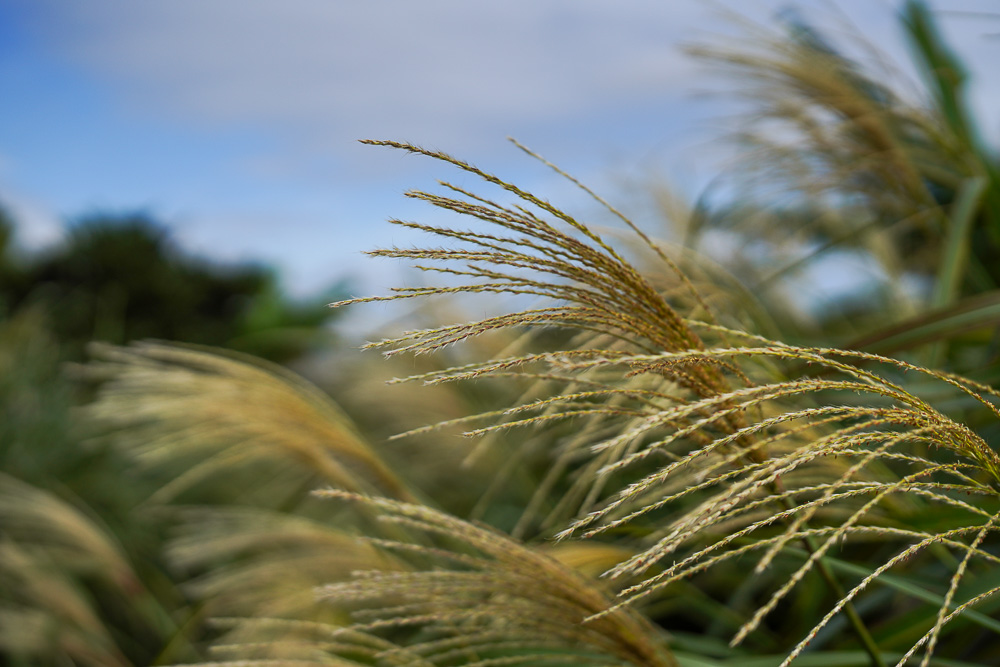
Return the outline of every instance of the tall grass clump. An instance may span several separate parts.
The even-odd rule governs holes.
[[[783,188],[820,197],[827,210],[807,238],[902,263],[916,244],[919,262],[898,272],[931,281],[883,322],[862,310],[869,335],[820,316],[823,333],[775,320],[765,336],[750,313],[686,253],[661,243],[591,191],[518,143],[517,147],[578,185],[622,227],[612,235],[501,177],[443,152],[395,141],[365,141],[446,165],[480,188],[448,182],[407,194],[437,210],[436,222],[390,221],[432,239],[422,246],[376,249],[374,257],[409,261],[429,282],[333,305],[474,298],[482,318],[426,325],[367,345],[413,371],[391,382],[479,400],[484,408],[411,427],[390,444],[373,441],[321,391],[280,368],[202,348],[156,343],[98,348],[86,374],[101,386],[86,416],[131,463],[158,482],[139,510],[171,526],[165,556],[197,607],[189,624],[204,624],[205,659],[217,665],[593,665],[716,666],[983,665],[1000,663],[1000,539],[1000,457],[995,448],[1000,397],[988,373],[969,378],[956,372],[991,353],[979,334],[991,314],[994,169],[943,76],[933,80],[940,108],[916,110],[805,29],[768,51],[702,53],[762,83],[772,122],[798,123],[807,141],[763,148]],[[440,489],[441,472],[406,464],[408,441],[433,460],[456,431],[468,436],[467,455],[449,476],[464,481]],[[910,2],[905,16],[929,63],[950,64],[921,5]],[[18,488],[1,479],[0,512],[21,513]],[[41,546],[11,532],[20,549],[50,549],[62,533],[53,528]],[[114,555],[100,532],[75,530],[76,539]],[[407,411],[405,393],[393,393],[378,412]],[[748,236],[729,210],[726,220],[700,220]],[[862,211],[864,228],[829,226]],[[508,311],[479,306],[480,300],[504,296]],[[756,312],[774,302],[758,284]],[[811,258],[797,256],[785,267],[789,276]]]
[[[922,649],[927,664],[951,623],[998,591],[995,586],[976,587],[969,574],[996,564],[993,551],[1000,458],[986,441],[906,388],[922,378],[999,416],[992,388],[939,371],[865,352],[784,344],[724,325],[668,256],[640,231],[636,234],[660,260],[673,289],[658,290],[594,230],[536,196],[451,156],[406,144],[376,142],[452,164],[515,196],[515,204],[503,204],[443,182],[447,195],[415,191],[409,195],[474,220],[479,226],[460,229],[405,222],[397,223],[454,241],[454,248],[392,248],[373,254],[417,260],[419,268],[467,281],[434,287],[403,288],[388,296],[354,300],[405,299],[439,294],[496,292],[540,297],[538,307],[466,323],[415,331],[370,345],[391,354],[431,352],[498,328],[574,331],[563,348],[500,358],[409,378],[427,383],[457,382],[496,375],[521,377],[527,388],[520,404],[466,419],[472,436],[516,429],[542,429],[551,432],[552,477],[539,491],[560,490],[531,504],[551,513],[540,534],[565,540],[622,539],[636,552],[607,570],[611,578],[630,578],[611,610],[670,595],[670,585],[715,569],[747,568],[761,578],[744,581],[746,614],[732,636],[735,645],[749,639],[802,586],[804,594],[828,600],[827,608],[788,650],[787,664],[819,637],[836,644],[824,630],[839,616],[875,664],[905,660]],[[854,606],[855,600],[885,585],[930,607],[908,633],[897,631],[887,656],[874,636],[908,606],[885,602],[866,620]],[[926,588],[917,572],[934,570],[944,586]],[[915,522],[928,512],[950,517],[947,522]],[[848,567],[852,555],[866,554],[862,571]],[[998,624],[978,615],[992,633]]]
[[[387,452],[365,442],[343,415],[310,387],[274,369],[200,349],[145,344],[126,349],[102,348],[91,373],[106,383],[91,412],[143,466],[187,469],[150,499],[174,507],[179,532],[169,554],[193,576],[188,591],[205,598],[216,620],[215,664],[329,664],[504,665],[595,664],[673,665],[802,664],[828,665],[979,664],[996,656],[997,523],[1000,457],[978,432],[935,406],[930,397],[975,404],[993,420],[1000,417],[996,389],[957,375],[871,352],[785,343],[745,330],[739,313],[714,312],[711,286],[696,286],[662,247],[613,209],[659,266],[640,273],[634,249],[616,248],[592,227],[537,196],[453,156],[399,142],[370,142],[448,164],[496,189],[491,197],[445,182],[440,192],[413,191],[410,196],[460,216],[464,226],[392,221],[449,242],[445,245],[377,250],[375,256],[408,259],[443,282],[335,304],[504,293],[529,307],[467,322],[420,328],[369,345],[390,357],[432,354],[498,331],[510,333],[501,353],[397,380],[463,388],[489,380],[509,382],[520,392],[511,404],[415,429],[402,438],[458,428],[474,439],[469,464],[497,449],[515,463],[543,456],[547,466],[507,532],[473,519],[475,503],[504,501],[505,484],[518,482],[518,465],[502,466],[481,497],[449,513],[436,506],[436,491],[391,465]],[[289,490],[280,506],[235,507],[196,493],[197,507],[177,507],[175,498],[238,465],[300,483],[334,487],[316,494],[319,506]]]

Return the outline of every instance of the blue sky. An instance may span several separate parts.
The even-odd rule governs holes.
[[[170,226],[174,239],[193,251],[226,260],[254,259],[275,265],[294,294],[312,293],[346,275],[355,275],[360,291],[380,291],[394,282],[399,272],[360,255],[374,246],[410,242],[384,222],[387,217],[427,217],[400,195],[409,187],[432,187],[435,179],[454,175],[414,158],[356,144],[356,138],[394,138],[447,150],[560,202],[570,191],[504,141],[509,134],[542,153],[641,219],[645,214],[634,185],[657,176],[692,196],[715,173],[727,150],[720,142],[730,109],[722,99],[704,100],[705,70],[682,54],[679,45],[733,31],[720,21],[717,5],[699,0],[507,0],[499,4],[448,0],[349,2],[345,0],[1,0],[0,15],[0,200],[21,224],[18,240],[28,248],[58,240],[67,221],[87,212],[147,210]],[[897,61],[904,55],[889,0],[846,0],[830,2],[721,2],[767,24],[780,7],[794,7],[816,24],[840,30],[845,16]],[[1000,136],[1000,68],[985,66],[998,60],[1000,21],[954,13],[942,17],[947,36],[976,69],[975,101],[990,137]],[[933,2],[936,10],[994,11],[991,0]]]

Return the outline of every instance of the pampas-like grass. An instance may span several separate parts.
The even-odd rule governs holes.
[[[495,531],[425,507],[331,490],[319,493],[323,496],[371,505],[386,519],[433,538],[429,545],[383,540],[374,541],[382,548],[410,556],[424,567],[410,571],[361,570],[352,581],[322,587],[319,596],[352,610],[357,622],[351,629],[365,631],[417,627],[424,628],[418,640],[407,644],[407,651],[423,656],[431,664],[497,665],[534,664],[607,664],[608,659],[620,664],[669,667],[677,664],[663,647],[660,635],[645,618],[626,608],[610,609],[609,600],[591,580],[536,550],[529,549]]]
[[[90,666],[127,667],[128,661],[117,648],[84,581],[97,580],[102,588],[124,598],[134,594],[139,581],[121,548],[110,534],[91,517],[48,492],[0,473],[0,646],[12,659],[32,661],[54,656],[69,663]]]
[[[904,663],[921,651],[926,666],[957,620],[995,633],[1000,625],[975,609],[1000,588],[968,585],[973,572],[995,571],[1000,456],[974,430],[935,408],[923,395],[929,383],[999,418],[996,390],[953,375],[866,352],[784,344],[738,329],[724,313],[716,314],[668,255],[644,233],[636,236],[662,264],[655,282],[590,227],[529,192],[446,154],[394,142],[374,142],[445,162],[481,178],[514,202],[505,204],[445,183],[446,194],[410,193],[414,197],[471,219],[467,229],[398,222],[448,240],[452,246],[375,251],[378,256],[409,258],[452,281],[339,304],[448,295],[505,293],[541,299],[536,308],[414,331],[370,345],[391,355],[428,354],[490,332],[506,329],[517,342],[497,357],[400,379],[442,385],[492,378],[520,381],[521,397],[515,404],[436,425],[463,428],[484,447],[548,446],[551,467],[511,536],[417,501],[435,494],[382,460],[330,402],[284,372],[204,350],[149,344],[126,349],[102,348],[92,372],[108,381],[90,415],[117,429],[116,437],[141,461],[161,466],[193,459],[195,472],[183,472],[151,501],[166,504],[180,490],[225,473],[234,461],[291,460],[302,470],[297,482],[339,486],[319,494],[362,515],[339,526],[263,509],[189,509],[177,514],[182,529],[170,552],[176,564],[200,574],[190,589],[228,619],[215,651],[224,664],[406,664],[414,665],[679,664],[653,610],[694,579],[717,571],[759,587],[731,636],[733,646],[752,640],[795,595],[819,595],[817,612],[776,662],[789,665],[813,643],[853,634],[872,664]],[[854,606],[880,586],[934,610],[907,646],[882,649],[867,617]],[[930,562],[945,570],[942,590],[926,585],[915,573]],[[889,618],[907,608],[871,597]],[[605,582],[573,569],[602,566]],[[557,545],[537,546],[539,538],[558,539]]]
[[[452,196],[413,192],[410,196],[479,221],[480,227],[458,230],[413,223],[397,223],[452,240],[456,248],[383,249],[374,255],[414,259],[420,268],[468,280],[465,284],[399,289],[392,296],[356,299],[348,303],[460,293],[530,294],[554,302],[550,305],[471,322],[416,331],[372,345],[390,354],[427,353],[498,328],[585,330],[584,344],[572,348],[492,360],[408,379],[438,383],[500,375],[547,381],[554,394],[480,417],[495,423],[468,430],[474,436],[502,429],[544,427],[560,422],[611,424],[607,430],[585,429],[591,437],[575,446],[601,461],[598,469],[587,468],[593,490],[581,516],[560,533],[560,538],[592,537],[642,521],[652,511],[671,509],[667,519],[643,524],[649,546],[609,570],[610,576],[638,576],[643,580],[626,588],[616,605],[591,617],[596,620],[640,598],[661,592],[671,582],[734,558],[758,557],[758,573],[791,544],[806,548],[806,561],[791,571],[732,638],[738,644],[815,568],[819,568],[839,599],[790,652],[783,664],[793,661],[838,612],[850,613],[855,631],[878,665],[882,657],[852,604],[882,574],[934,546],[954,550],[956,560],[936,620],[910,651],[924,648],[926,665],[944,626],[966,608],[996,592],[995,588],[963,601],[955,598],[972,563],[993,566],[998,558],[983,546],[996,530],[992,507],[1000,487],[1000,458],[983,439],[905,388],[902,377],[922,374],[999,415],[991,388],[890,358],[853,351],[792,346],[721,326],[704,310],[697,320],[684,315],[593,230],[536,196],[451,156],[396,142],[374,142],[444,161],[479,177],[520,201],[506,206],[444,182]],[[851,589],[842,589],[826,565],[827,556],[856,540],[898,544],[895,554],[871,566],[871,574]],[[923,531],[893,525],[893,506],[901,495],[962,512],[961,526]],[[653,246],[695,310],[705,305],[662,250]],[[613,473],[642,472],[627,484]],[[632,382],[639,376],[656,380],[643,388]]]
[[[153,469],[182,465],[184,469],[158,491],[152,502],[164,502],[212,477],[232,475],[235,469],[254,469],[258,479],[275,480],[277,471],[285,471],[286,489],[272,489],[271,494],[308,492],[310,486],[322,482],[360,491],[379,491],[405,499],[413,498],[396,473],[370,448],[340,408],[313,385],[280,367],[241,355],[181,345],[146,342],[122,348],[96,344],[91,348],[95,361],[86,369],[86,376],[102,382],[98,399],[88,408],[88,415],[104,432],[117,433],[116,440],[141,466]]]

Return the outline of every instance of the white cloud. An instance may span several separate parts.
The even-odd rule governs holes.
[[[21,249],[36,250],[56,242],[65,235],[65,226],[57,214],[39,199],[24,193],[10,182],[16,171],[16,161],[0,153],[0,204],[14,224],[14,243]]]
[[[377,181],[386,192],[397,193],[396,168],[427,168],[427,164],[355,146],[358,137],[402,138],[449,150],[509,175],[505,157],[519,158],[501,139],[513,133],[601,190],[596,162],[612,154],[618,163],[690,178],[699,170],[718,168],[728,153],[689,132],[707,123],[692,110],[691,95],[703,85],[703,71],[679,52],[678,44],[696,40],[707,31],[724,32],[705,0],[509,0],[491,3],[460,0],[91,0],[82,4],[51,0],[20,0],[33,16],[47,47],[101,81],[115,104],[142,118],[218,133],[246,129],[261,141],[224,164],[226,168],[238,159],[243,171],[226,183],[251,183],[260,189],[333,205],[315,192],[326,190],[343,210],[331,210],[328,219],[276,201],[256,219],[245,210],[210,202],[215,192],[188,201],[166,201],[196,213],[197,221],[179,235],[195,247],[277,258],[295,256],[293,271],[324,277],[331,255],[373,246],[366,224],[396,213],[370,183]],[[902,56],[897,24],[892,12],[901,0],[835,0],[846,16],[890,51],[892,60]],[[726,4],[765,22],[782,5],[801,7],[806,18],[823,17],[824,0],[724,0]],[[375,212],[362,213],[356,192],[364,192]],[[979,55],[997,42],[976,42],[975,59],[990,64]],[[962,0],[962,8],[979,9],[986,0]],[[818,20],[821,30],[840,29],[831,21]],[[301,219],[297,234],[282,220]],[[428,179],[407,177],[407,183],[424,187]],[[316,238],[328,238],[336,226],[335,243],[317,243]],[[283,230],[281,244],[274,240],[276,227]],[[968,49],[957,31],[953,42]],[[36,230],[50,229],[39,216]]]
[[[546,0],[511,0],[489,3],[460,0],[384,0],[361,2],[326,0],[141,0],[94,0],[84,3],[35,0],[39,25],[55,47],[108,82],[138,115],[152,114],[205,127],[249,127],[277,134],[285,150],[325,155],[341,151],[353,139],[371,136],[403,138],[469,151],[496,146],[501,136],[540,126],[557,133],[562,122],[591,118],[607,119],[616,111],[650,107],[664,110],[688,104],[701,73],[676,47],[705,31],[720,28],[715,3],[698,0]],[[900,0],[841,0],[835,4],[859,29],[879,31],[879,47],[894,41],[893,56],[903,54],[897,39],[885,40],[883,33],[896,27],[892,9]],[[767,20],[782,6],[800,7],[807,18],[820,16],[820,27],[838,29],[835,13],[818,0],[737,2],[721,2],[755,18]],[[964,0],[962,9],[979,9],[985,0]],[[614,132],[601,132],[602,142]]]
[[[362,136],[402,136],[467,147],[489,135],[487,145],[524,123],[551,123],[677,95],[692,77],[692,66],[674,47],[710,14],[703,4],[690,0],[663,3],[657,0],[611,3],[595,0],[483,3],[454,0],[352,2],[297,0],[279,3],[259,0],[98,0],[82,4],[50,3],[45,28],[67,55],[110,81],[139,113],[153,112],[205,125],[279,125],[303,147],[324,150]]]
[[[62,239],[65,234],[65,225],[56,213],[51,210],[43,203],[33,198],[4,187],[0,203],[6,210],[15,224],[14,242],[20,248],[32,251],[52,245]]]

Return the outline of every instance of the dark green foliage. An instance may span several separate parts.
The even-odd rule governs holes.
[[[30,304],[46,308],[54,335],[78,357],[86,341],[97,340],[119,344],[140,339],[165,339],[236,348],[276,361],[288,361],[329,340],[323,329],[331,314],[322,301],[295,304],[282,295],[273,272],[254,264],[222,265],[182,252],[170,239],[165,228],[144,213],[120,216],[100,215],[86,217],[73,225],[65,241],[32,257],[6,258],[0,278],[0,297],[9,314]]]

